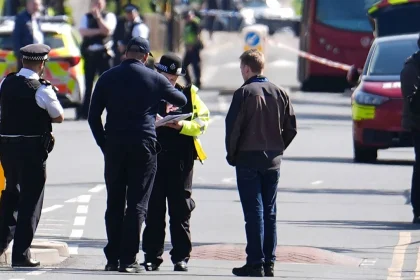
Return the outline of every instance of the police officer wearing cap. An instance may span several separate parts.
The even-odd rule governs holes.
[[[137,37],[141,37],[149,40],[149,35],[150,31],[148,26],[143,22],[139,14],[139,8],[135,5],[129,4],[124,7],[125,14],[118,22],[116,29],[114,33],[114,42],[116,42],[116,55],[114,60],[115,66],[121,62],[121,58],[124,58],[125,49],[130,39]]]
[[[192,185],[194,161],[199,159],[202,163],[206,157],[198,137],[207,130],[210,112],[197,93],[199,88],[191,84],[184,87],[177,83],[178,77],[185,75],[185,71],[182,67],[182,59],[173,53],[169,53],[161,57],[159,64],[155,64],[155,68],[167,78],[173,86],[183,92],[187,100],[187,105],[181,108],[175,108],[166,102],[162,101],[159,107],[159,116],[173,115],[193,113],[191,117],[183,121],[179,121],[157,128],[157,136],[162,149],[158,156],[158,168],[152,193],[149,203],[145,229],[143,235],[143,250],[145,254],[145,260],[143,264],[147,270],[157,270],[163,261],[162,256],[164,249],[165,234],[166,200],[169,208],[171,241],[173,248],[170,253],[175,271],[188,271],[187,265],[192,247],[190,229],[191,212],[195,209],[195,203],[192,197]]]
[[[54,138],[52,134],[52,123],[60,123],[64,120],[63,109],[56,96],[57,90],[50,83],[42,78],[50,47],[42,44],[31,44],[20,49],[23,67],[18,73],[11,73],[1,82],[0,89],[0,142],[0,157],[6,181],[6,187],[2,193],[0,205],[0,255],[6,251],[12,239],[15,239],[12,251],[12,267],[35,267],[41,265],[38,261],[31,259],[30,247],[40,219],[43,201],[46,178],[46,162],[49,154],[52,150],[54,143]]]
[[[104,250],[108,262],[104,270],[132,273],[138,273],[145,269],[136,262],[136,256],[139,251],[141,226],[145,219],[149,199],[152,189],[156,171],[158,147],[155,129],[155,122],[160,100],[164,100],[176,106],[182,107],[187,103],[187,99],[179,90],[175,89],[165,77],[144,65],[151,53],[148,40],[137,36],[128,43],[126,53],[126,59],[119,65],[102,74],[98,80],[92,96],[88,121],[97,144],[103,152],[105,160],[105,179],[108,197],[105,219],[108,242]],[[105,108],[108,113],[104,130],[101,117]]]

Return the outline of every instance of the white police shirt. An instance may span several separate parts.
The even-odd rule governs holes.
[[[47,111],[51,118],[56,118],[63,114],[64,110],[57,98],[56,94],[51,86],[41,85],[38,89],[35,95],[36,102],[39,107]],[[22,76],[28,79],[34,79],[39,80],[40,78],[38,74],[31,70],[23,68],[15,75]],[[0,82],[0,88],[3,83],[4,79]],[[6,135],[9,136],[21,136],[19,135]]]
[[[148,26],[143,22],[134,27],[132,33],[132,38],[139,37],[141,37],[145,39],[149,39],[149,35],[150,31]],[[135,23],[141,21],[141,19],[142,18],[138,17],[134,20]]]
[[[110,34],[108,35],[112,36],[116,28],[117,22],[117,18],[115,14],[114,13],[108,12],[104,18],[105,23],[108,28],[110,29]],[[112,40],[107,43],[105,47],[103,45],[99,44],[95,44],[88,47],[89,50],[93,51],[97,51],[102,50],[106,47],[106,48],[110,48],[114,45]],[[80,23],[79,28],[82,29],[88,29],[88,19],[87,15],[84,15],[81,20]]]

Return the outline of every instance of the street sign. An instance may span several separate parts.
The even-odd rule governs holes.
[[[254,32],[248,32],[245,38],[245,42],[248,46],[253,47],[257,47],[259,45],[260,41],[260,37],[258,33]]]

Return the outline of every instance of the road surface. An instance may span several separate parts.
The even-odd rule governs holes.
[[[276,265],[276,277],[280,279],[364,279],[420,279],[419,228],[411,225],[412,216],[409,201],[413,153],[412,149],[398,149],[380,152],[378,164],[356,164],[352,162],[352,139],[349,98],[341,94],[290,92],[297,115],[299,129],[297,138],[286,152],[282,164],[278,200],[278,261]],[[231,273],[232,267],[243,265],[245,240],[243,216],[236,187],[234,170],[225,162],[224,139],[224,118],[232,96],[221,96],[211,87],[237,88],[242,82],[239,71],[240,37],[221,34],[216,41],[207,44],[207,50],[203,55],[206,67],[203,84],[209,89],[201,91],[201,96],[211,110],[212,122],[202,141],[210,159],[203,165],[196,163],[193,196],[198,206],[192,216],[192,236],[194,244],[189,273],[174,272],[166,251],[165,261],[160,272],[149,272],[141,279],[236,279]],[[0,279],[59,279],[64,280],[121,279],[121,274],[102,271],[106,262],[102,250],[106,242],[104,216],[106,195],[103,176],[103,158],[85,121],[71,121],[73,111],[68,111],[66,123],[54,125],[57,143],[48,161],[48,181],[43,213],[37,237],[65,241],[69,244],[72,256],[59,266],[16,270],[6,267],[1,268]],[[269,46],[266,76],[270,79],[286,87],[296,87],[296,57],[280,49]],[[296,39],[288,35],[276,35],[274,39],[292,45],[297,45]],[[172,246],[167,235],[167,251]],[[138,260],[144,261],[141,251]]]

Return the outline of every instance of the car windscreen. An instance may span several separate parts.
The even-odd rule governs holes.
[[[420,3],[414,3],[410,4],[398,5],[388,7],[378,11],[373,14],[375,21],[377,36],[379,37],[395,35],[404,34],[416,33],[420,32],[420,23],[419,19],[420,9]]]
[[[334,28],[351,31],[364,32],[372,32],[372,26],[367,15],[367,10],[378,0],[316,0],[316,20],[320,23]]]
[[[399,75],[407,58],[415,52],[418,51],[417,38],[415,39],[408,39],[391,41],[379,43],[376,47],[372,55],[371,61],[368,70],[367,75],[378,76]]]
[[[44,44],[45,44],[51,47],[51,49],[63,48],[64,47],[64,43],[60,34],[49,32],[44,32]],[[0,33],[0,49],[5,50],[13,50],[13,45],[12,34],[10,33]]]

